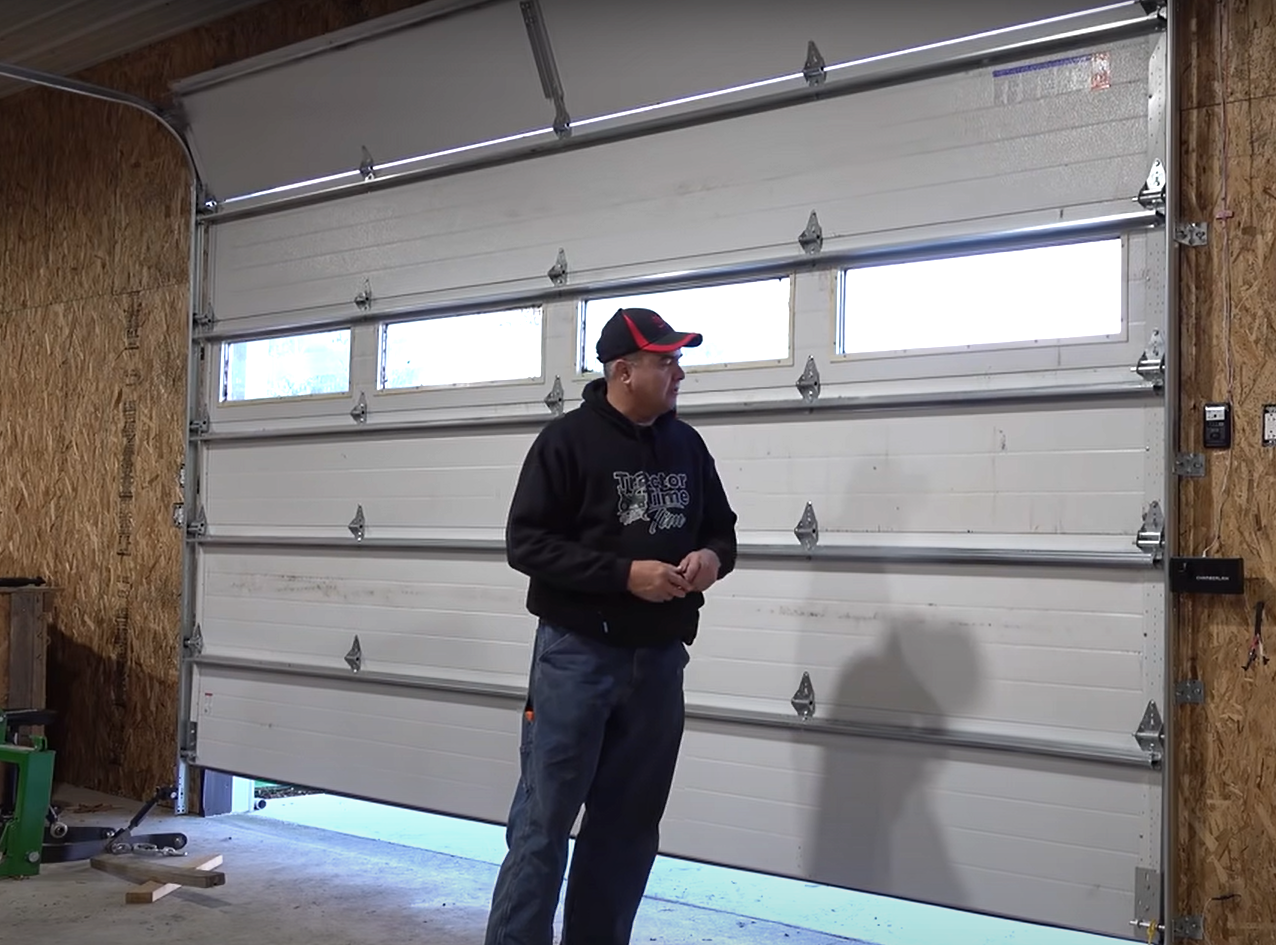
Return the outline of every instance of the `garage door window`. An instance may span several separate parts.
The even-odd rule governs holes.
[[[784,278],[763,281],[588,299],[582,306],[579,368],[584,372],[598,372],[602,370],[595,353],[595,346],[604,324],[621,307],[640,307],[653,309],[679,331],[699,332],[705,337],[701,346],[684,349],[681,363],[684,367],[727,366],[784,361],[790,357],[791,325],[791,279]]]
[[[380,387],[388,390],[535,379],[542,374],[542,308],[534,307],[429,318],[383,325],[381,334]]]
[[[350,389],[350,328],[282,337],[235,342],[223,345],[221,402],[236,402],[348,393]]]
[[[1004,344],[1032,344],[1122,337],[1124,284],[1122,242],[1118,239],[1097,241],[844,270],[838,343],[841,355],[857,355]]]

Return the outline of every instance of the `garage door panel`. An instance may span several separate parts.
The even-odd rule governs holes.
[[[661,260],[700,258],[710,246],[718,263],[793,251],[793,241],[812,205],[819,207],[830,236],[887,232],[1034,210],[1128,200],[1147,175],[1147,110],[1134,96],[1105,98],[1106,111],[1081,128],[1068,102],[1055,103],[1053,128],[1024,137],[1011,110],[987,109],[993,79],[982,74],[907,91],[891,90],[559,155],[553,158],[401,187],[395,194],[395,217],[386,219],[383,205],[365,212],[363,198],[225,225],[217,230],[213,301],[220,320],[348,302],[368,278],[382,299],[482,286],[490,292],[539,285],[560,246],[568,247],[573,272],[596,274]],[[970,143],[954,140],[945,130],[962,110],[962,82],[985,89]],[[924,131],[910,117],[901,139],[891,138],[899,116],[911,114],[899,97],[928,95],[940,113]],[[873,127],[879,151],[866,157],[860,146],[864,127]],[[917,137],[949,143],[945,150],[917,153]],[[797,158],[774,153],[776,141],[792,143]],[[463,226],[449,225],[449,213],[463,214]],[[1138,43],[1133,55],[1146,57],[1146,47]]]
[[[504,818],[517,776],[517,715],[507,703],[453,705],[445,700],[404,698],[401,692],[375,691],[368,687],[317,686],[283,678],[264,681],[204,670],[198,683],[201,763],[212,768],[280,778],[302,785],[319,785],[337,792],[485,819]]]
[[[730,735],[715,727],[689,731],[665,831],[670,852],[711,844],[731,850],[732,856],[757,868],[899,896],[903,885],[930,901],[977,909],[992,908],[981,890],[989,871],[1024,877],[1026,891],[1043,903],[1084,903],[1088,926],[1115,934],[1131,913],[1140,817],[1146,816],[1148,799],[1143,774],[1116,778],[1086,777],[1085,768],[1061,761],[1010,763],[988,754],[815,735],[801,736],[802,743]],[[986,792],[991,786],[982,767],[988,763],[1007,773],[1004,795],[962,801],[964,784],[975,782]],[[1032,809],[1049,811],[1028,835],[1012,836],[1007,828],[1018,818],[1028,820]],[[772,773],[759,783],[781,789],[739,796],[731,786],[749,784],[763,769]],[[1107,900],[1107,914],[1095,913],[1094,892]],[[1075,884],[1078,861],[1091,885]],[[1019,808],[998,820],[1003,800]],[[1079,792],[1091,806],[1075,806]],[[788,775],[787,788],[775,783]]]

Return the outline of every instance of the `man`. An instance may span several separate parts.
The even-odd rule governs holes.
[[[658,848],[660,823],[672,781],[684,726],[683,675],[705,591],[735,567],[735,517],[704,441],[675,415],[682,348],[701,344],[702,335],[676,332],[651,310],[619,309],[603,329],[596,348],[605,376],[586,385],[582,406],[546,425],[526,456],[506,525],[510,566],[530,576],[527,606],[539,618],[521,736],[521,775],[507,822],[508,852],[495,885],[486,945],[550,945],[571,828],[583,804],[585,812],[571,864],[564,910],[563,945],[625,945]]]

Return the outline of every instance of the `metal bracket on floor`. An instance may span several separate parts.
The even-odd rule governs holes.
[[[826,62],[814,41],[808,41],[807,54],[803,70],[803,74],[808,86],[812,87],[824,84],[826,77]]]
[[[821,251],[823,244],[823,232],[816,211],[812,210],[808,220],[806,227],[798,238],[799,245],[806,254],[813,255]]]
[[[370,280],[365,280],[364,286],[354,297],[353,302],[356,308],[362,312],[366,312],[371,309],[375,298],[370,284]]]
[[[375,178],[376,174],[375,164],[372,156],[367,146],[362,146],[362,159],[358,169],[364,181],[369,181]]]
[[[808,672],[804,672],[799,686],[791,700],[791,704],[801,719],[808,720],[814,716],[816,705],[814,689]]]
[[[1151,382],[1154,387],[1161,387],[1165,380],[1165,370],[1166,348],[1165,339],[1159,329],[1154,329],[1151,335],[1147,346],[1141,357],[1132,370],[1145,379]]]
[[[366,423],[368,412],[368,405],[365,394],[361,391],[355,407],[351,409],[350,414],[356,423]]]
[[[1194,222],[1177,225],[1174,232],[1175,243],[1190,247],[1200,247],[1208,244],[1208,228],[1206,223],[1200,222]]]
[[[563,386],[560,377],[556,375],[554,383],[550,391],[544,399],[544,403],[553,415],[560,416],[564,413],[565,395]]]
[[[1152,555],[1155,561],[1161,561],[1164,550],[1164,540],[1165,518],[1159,502],[1153,500],[1144,512],[1141,526],[1135,537],[1135,545],[1143,551]]]
[[[794,533],[804,550],[809,553],[813,551],[818,544],[819,536],[818,521],[812,504],[808,502],[798,524],[794,529]]]
[[[1158,765],[1162,756],[1162,745],[1164,728],[1163,720],[1155,701],[1150,701],[1136,731],[1132,734],[1141,749],[1151,757],[1153,766]]]
[[[363,655],[360,641],[357,634],[349,651],[343,658],[353,673],[357,673],[361,670],[363,662]]]
[[[1203,704],[1205,696],[1205,689],[1203,681],[1199,679],[1188,679],[1177,682],[1175,686],[1175,700],[1177,704]]]
[[[809,356],[805,367],[796,384],[797,388],[808,405],[814,404],[820,395],[821,389],[821,381],[817,365],[813,356]]]
[[[567,281],[569,269],[565,249],[560,248],[554,264],[548,271],[547,274],[552,283],[557,286],[565,285]]]
[[[1206,464],[1204,455],[1200,453],[1178,453],[1175,458],[1173,469],[1175,475],[1184,478],[1204,478],[1206,470]]]
[[[1146,209],[1163,214],[1166,206],[1167,183],[1168,177],[1163,163],[1159,158],[1154,160],[1146,181],[1134,200]]]
[[[186,524],[186,533],[189,538],[203,538],[207,533],[207,521],[203,508],[198,508],[195,516]]]
[[[365,538],[366,530],[366,520],[361,503],[357,508],[356,514],[348,526],[348,528],[354,537],[356,541],[361,541]]]
[[[185,655],[192,658],[202,655],[204,648],[204,641],[201,626],[197,623],[193,632],[189,638],[184,641],[183,648]]]

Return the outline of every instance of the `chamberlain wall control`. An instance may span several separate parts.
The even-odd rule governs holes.
[[[1230,403],[1213,403],[1204,405],[1204,421],[1203,444],[1206,449],[1229,449],[1232,444],[1232,412]]]

